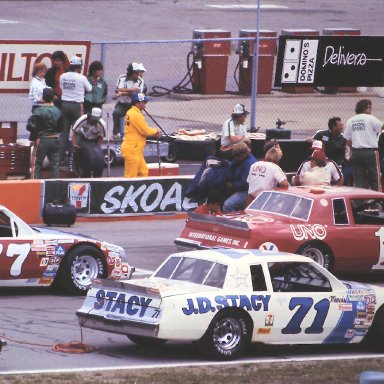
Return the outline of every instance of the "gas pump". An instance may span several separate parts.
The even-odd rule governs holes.
[[[195,30],[193,33],[193,41],[192,45],[193,63],[192,86],[195,93],[210,94],[225,94],[228,61],[228,57],[231,52],[230,40],[208,40],[211,39],[222,39],[231,37],[231,33],[223,30]]]
[[[264,30],[259,32],[258,72],[258,77],[257,94],[270,94],[271,92],[275,57],[277,52],[277,32]],[[251,94],[253,83],[253,66],[255,41],[257,34],[257,30],[239,30],[239,38],[247,38],[243,40],[239,40],[238,50],[237,52],[239,56],[239,79],[238,83],[239,93],[247,95]]]

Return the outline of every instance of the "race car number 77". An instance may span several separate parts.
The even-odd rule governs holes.
[[[16,277],[21,275],[22,266],[28,255],[30,251],[31,247],[30,243],[20,244],[16,244],[13,243],[9,244],[6,252],[6,256],[11,258],[15,257],[15,259],[11,266],[10,271],[10,275]],[[0,243],[0,256],[3,250],[3,245]]]

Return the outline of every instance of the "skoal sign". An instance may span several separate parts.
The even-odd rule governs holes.
[[[303,85],[314,86],[384,86],[384,37],[372,36],[280,36],[275,79],[275,86]]]
[[[193,178],[185,178],[169,177],[171,178],[147,179],[120,179],[111,181],[108,179],[97,179],[90,181],[74,180],[76,181],[58,180],[53,182],[49,180],[45,180],[44,195],[44,202],[49,202],[57,200],[62,201],[69,200],[71,204],[75,206],[79,214],[96,215],[128,215],[166,213],[181,213],[196,207],[196,204],[192,204],[185,197],[185,192]]]

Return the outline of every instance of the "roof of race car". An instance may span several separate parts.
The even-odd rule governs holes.
[[[374,198],[384,198],[384,193],[368,189],[358,188],[346,186],[317,186],[314,185],[310,186],[304,186],[290,187],[286,190],[278,190],[279,192],[286,193],[295,193],[309,197],[313,198],[320,197],[318,198],[327,197],[343,197],[347,196],[357,198],[367,197]]]
[[[212,261],[220,261],[228,263],[235,263],[241,259],[243,261],[247,261],[247,259],[253,259],[250,261],[255,261],[256,257],[257,259],[264,258],[263,262],[267,257],[269,262],[285,261],[312,262],[310,258],[300,255],[285,252],[263,251],[256,249],[239,249],[215,248],[217,249],[189,251],[172,254],[171,256],[181,256]]]

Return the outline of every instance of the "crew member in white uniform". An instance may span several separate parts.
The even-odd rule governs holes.
[[[248,202],[252,201],[261,191],[277,188],[287,189],[289,185],[285,174],[278,164],[282,156],[282,152],[279,146],[274,146],[267,151],[264,159],[253,164],[250,169],[247,181],[249,183],[248,196]]]
[[[383,122],[371,114],[372,110],[372,102],[368,99],[362,99],[356,105],[355,112],[357,113],[346,122],[346,127],[344,131],[344,136],[348,145],[352,148],[351,163],[353,174],[355,187],[365,187],[366,178],[365,175],[367,174],[368,187],[374,190],[382,191],[380,173],[380,163],[378,149],[378,135],[384,128]]]
[[[222,128],[221,135],[221,149],[226,150],[229,145],[229,150],[235,144],[241,141],[247,141],[248,134],[245,122],[246,118],[249,113],[243,104],[236,104],[231,115],[231,118],[225,121]]]
[[[83,105],[85,92],[89,92],[92,90],[92,86],[84,75],[81,74],[81,71],[83,63],[81,58],[77,56],[73,56],[70,62],[69,71],[64,73],[60,77],[60,87],[62,90],[62,98],[61,96],[62,104],[61,108],[63,115],[63,131],[60,137],[60,160],[63,161],[67,150],[69,149],[69,135],[71,127],[79,117],[83,115]]]

